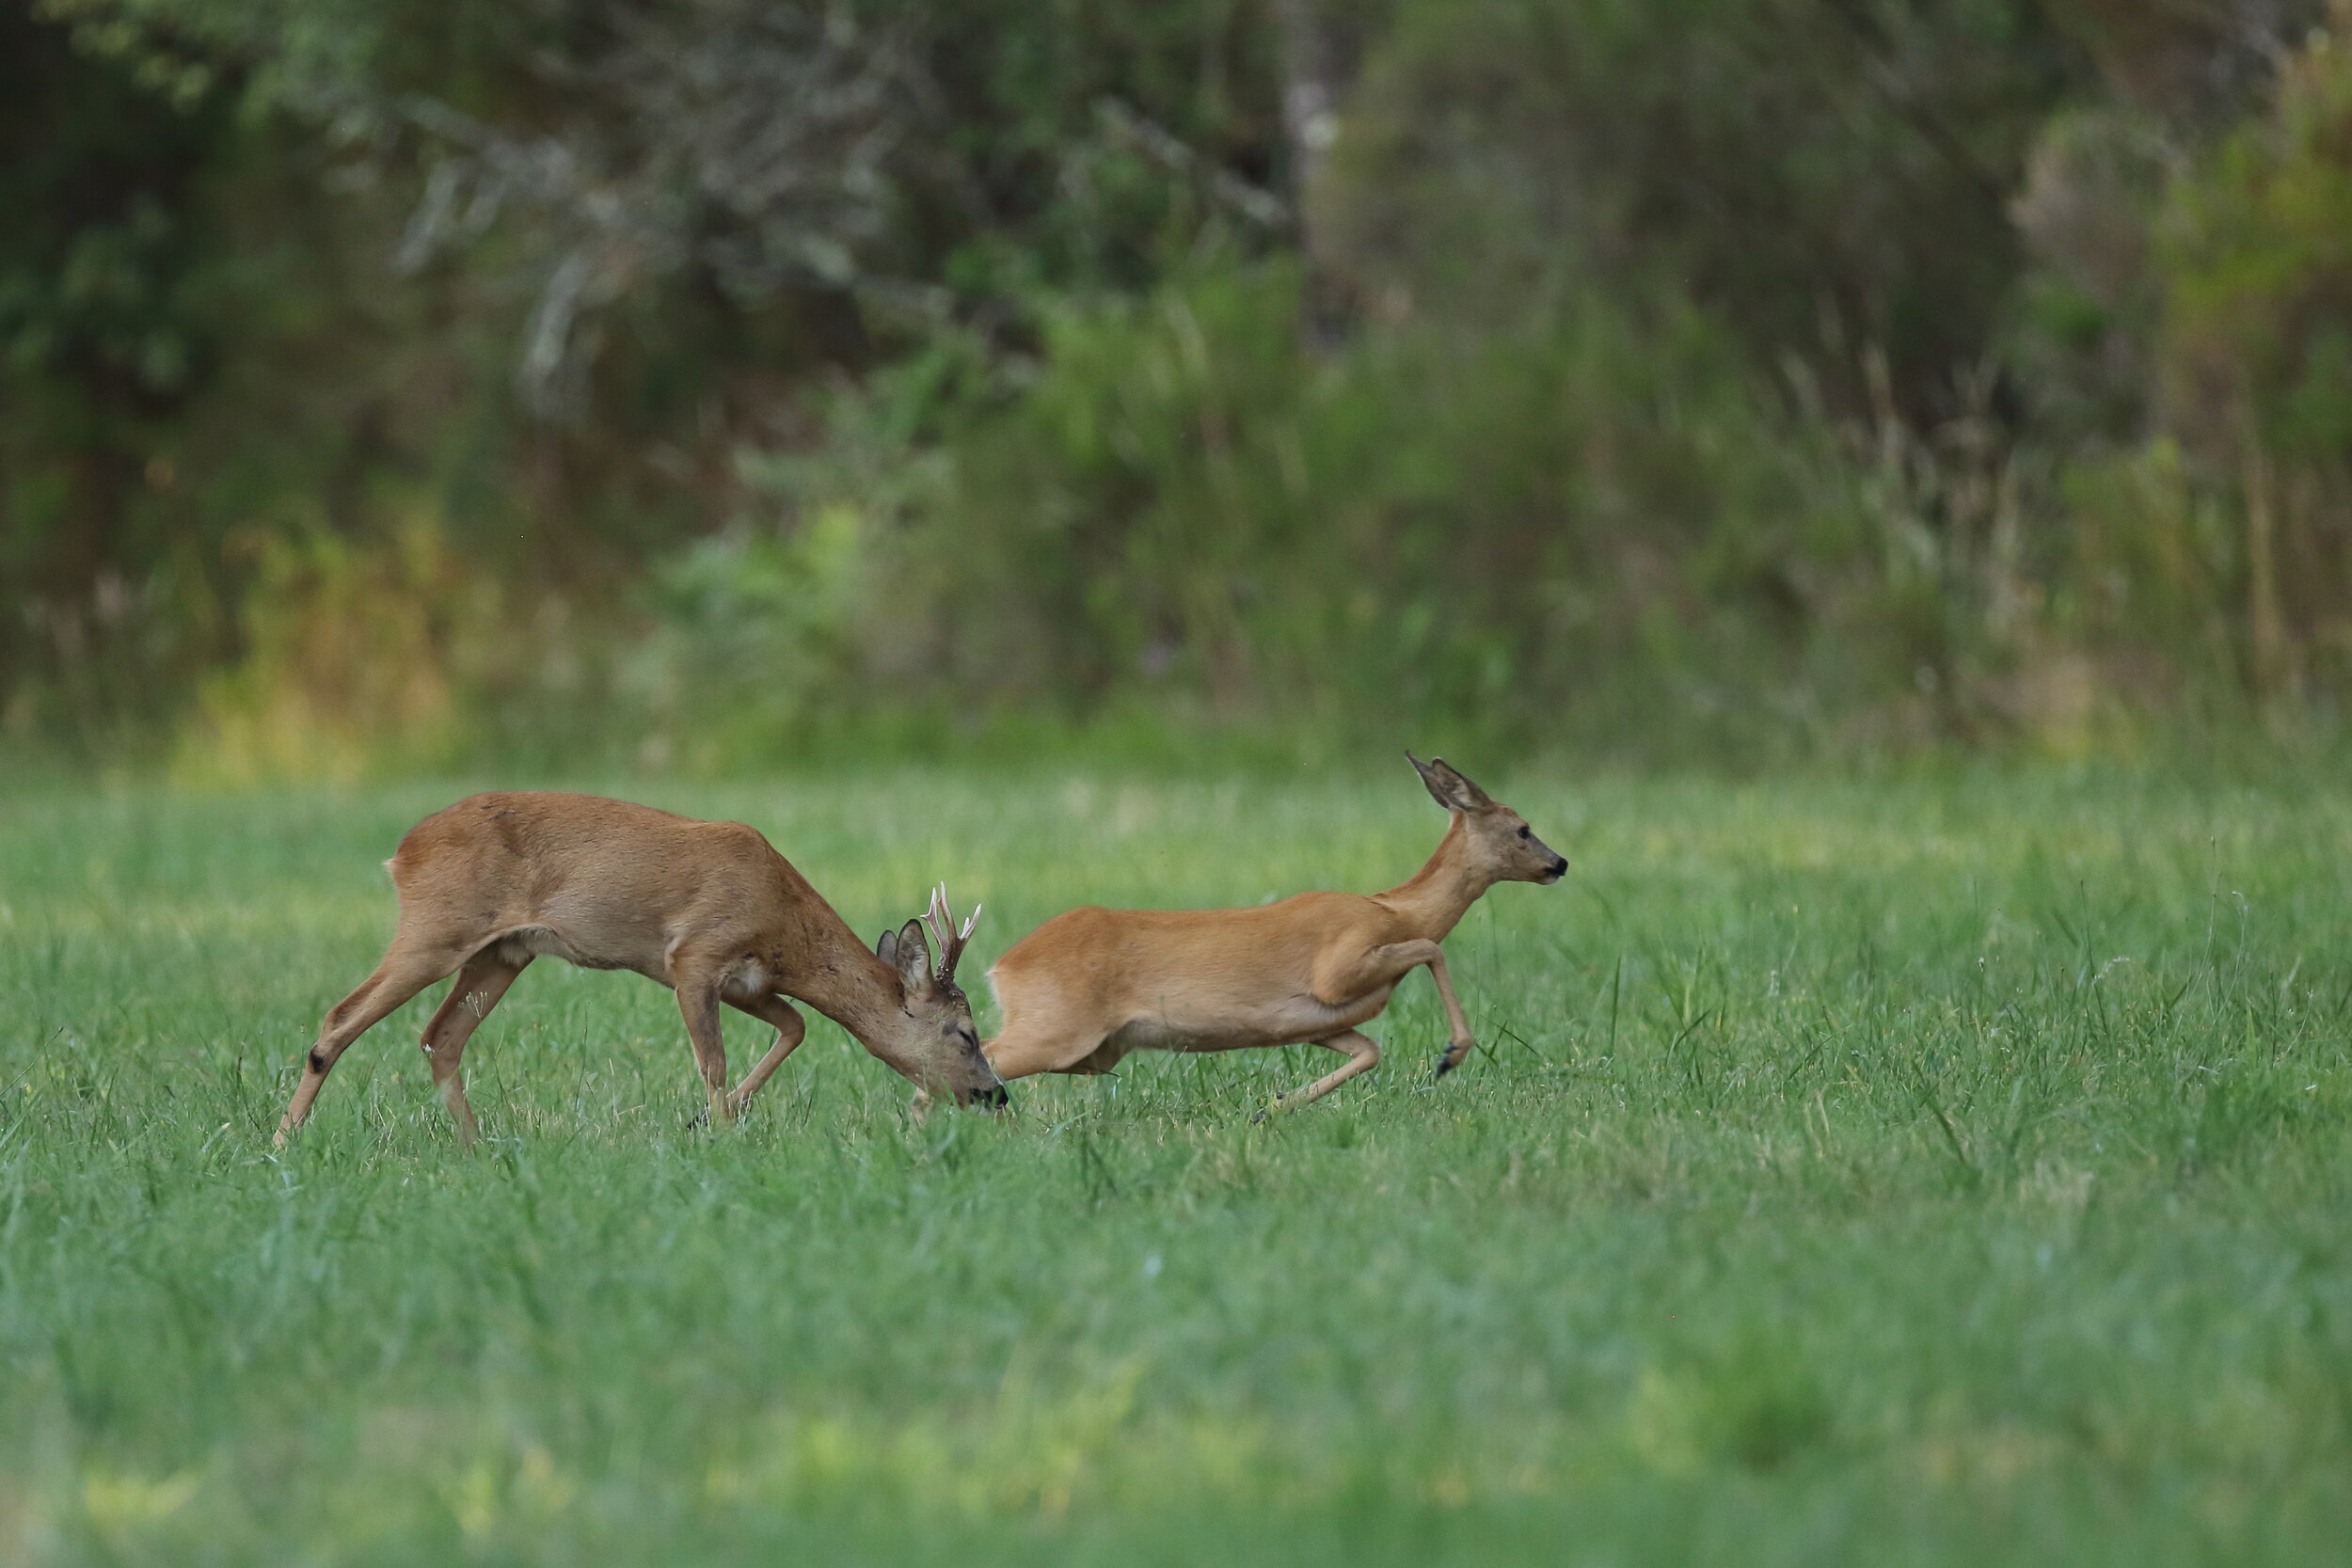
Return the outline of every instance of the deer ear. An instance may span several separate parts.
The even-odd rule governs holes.
[[[877,957],[886,964],[896,967],[897,933],[885,930],[879,939],[875,949]]]
[[[1433,799],[1450,811],[1472,812],[1490,808],[1493,802],[1481,788],[1438,757],[1424,764],[1408,751],[1407,755]]]
[[[882,940],[883,947],[878,949],[878,955],[897,968],[908,994],[914,995],[928,990],[931,983],[931,965],[927,941],[919,920],[911,920],[894,936],[886,933]]]

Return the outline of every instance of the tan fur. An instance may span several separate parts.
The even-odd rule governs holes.
[[[882,1061],[925,1088],[1001,1104],[1003,1087],[979,1053],[966,998],[954,982],[952,931],[942,934],[946,962],[932,972],[921,924],[912,921],[869,952],[831,907],[757,832],[742,823],[697,821],[629,802],[579,795],[533,792],[475,795],[426,818],[410,831],[388,864],[401,900],[400,927],[377,971],[327,1014],[277,1137],[279,1144],[305,1120],[327,1071],[358,1035],[435,981],[455,972],[460,976],[422,1035],[436,1082],[468,1142],[477,1131],[457,1070],[468,1037],[532,958],[548,955],[585,968],[630,970],[675,989],[715,1120],[730,1119],[802,1040],[805,1023],[786,998],[799,998],[839,1023]],[[730,1094],[717,1008],[723,1002],[777,1028],[774,1046]],[[934,897],[933,916],[945,921],[944,891]]]
[[[1318,891],[1256,908],[1191,911],[1072,910],[1045,923],[1008,951],[989,972],[1005,1017],[1004,1030],[983,1048],[999,1076],[1009,1081],[1039,1072],[1103,1073],[1135,1050],[1216,1051],[1316,1041],[1348,1056],[1346,1065],[1283,1100],[1305,1104],[1378,1063],[1379,1047],[1355,1030],[1383,1011],[1402,976],[1417,966],[1429,966],[1448,1015],[1452,1040],[1437,1069],[1442,1076],[1475,1046],[1438,945],[1474,901],[1498,880],[1555,881],[1567,863],[1528,832],[1524,820],[1439,760],[1415,763],[1426,786],[1453,818],[1437,851],[1415,878],[1372,896]]]

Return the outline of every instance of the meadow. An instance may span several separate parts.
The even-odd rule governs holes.
[[[381,862],[411,821],[482,781],[220,795],[29,786],[0,800],[0,1560],[29,1564],[769,1562],[1676,1563],[2314,1562],[2352,1540],[2352,791],[2319,768],[2241,782],[2051,765],[1876,778],[1481,777],[1575,863],[1561,886],[1496,889],[1447,944],[1482,1050],[1442,1085],[1428,1076],[1445,1031],[1425,974],[1373,1027],[1388,1060],[1321,1104],[1250,1125],[1267,1097],[1334,1064],[1321,1050],[1132,1058],[1114,1078],[1016,1084],[1017,1114],[907,1116],[908,1087],[823,1021],[739,1127],[707,1129],[672,998],[640,978],[536,964],[475,1038],[466,1064],[486,1142],[461,1152],[415,1043],[437,987],[354,1046],[295,1148],[268,1141],[320,1014],[372,967],[393,919]],[[1402,761],[1359,779],[1229,782],[903,772],[758,784],[613,784],[636,800],[757,825],[868,935],[916,912],[932,880],[988,905],[968,969],[1072,903],[1234,904],[1312,886],[1378,889],[1410,874],[1444,825]],[[739,1069],[767,1032],[729,1016]]]

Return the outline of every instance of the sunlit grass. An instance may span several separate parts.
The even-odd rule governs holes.
[[[260,796],[47,795],[0,805],[0,1555],[32,1562],[1125,1561],[2306,1561],[2333,1552],[2352,1524],[2352,797],[2322,780],[2224,789],[2110,774],[1979,773],[1894,783],[1488,780],[1577,863],[1564,885],[1498,889],[1448,944],[1484,1052],[1441,1086],[1426,1080],[1444,1031],[1422,976],[1378,1024],[1388,1062],[1320,1106],[1251,1129],[1265,1096],[1325,1069],[1315,1050],[1131,1059],[1116,1079],[1023,1083],[1018,1117],[905,1117],[906,1086],[822,1022],[741,1128],[701,1131],[690,1057],[670,996],[638,978],[536,965],[477,1037],[467,1064],[489,1144],[459,1153],[414,1045],[431,993],[353,1048],[299,1148],[274,1158],[266,1141],[319,1014],[372,966],[392,920],[382,860],[407,824],[463,786]],[[1308,886],[1386,886],[1425,856],[1443,822],[1400,763],[1391,779],[1286,785],[912,775],[767,787],[631,786],[637,799],[759,825],[869,934],[915,911],[932,880],[989,904],[973,967],[1070,903],[1236,904]]]

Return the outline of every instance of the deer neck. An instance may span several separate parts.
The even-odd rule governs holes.
[[[1469,832],[1463,816],[1455,814],[1445,836],[1425,864],[1406,882],[1379,895],[1377,899],[1408,923],[1415,935],[1433,941],[1443,941],[1474,902],[1492,885],[1492,879],[1475,872],[1470,865]]]
[[[878,1055],[888,1050],[904,1009],[904,986],[897,971],[863,944],[836,914],[822,940],[809,943],[794,961],[788,993],[837,1023]]]

